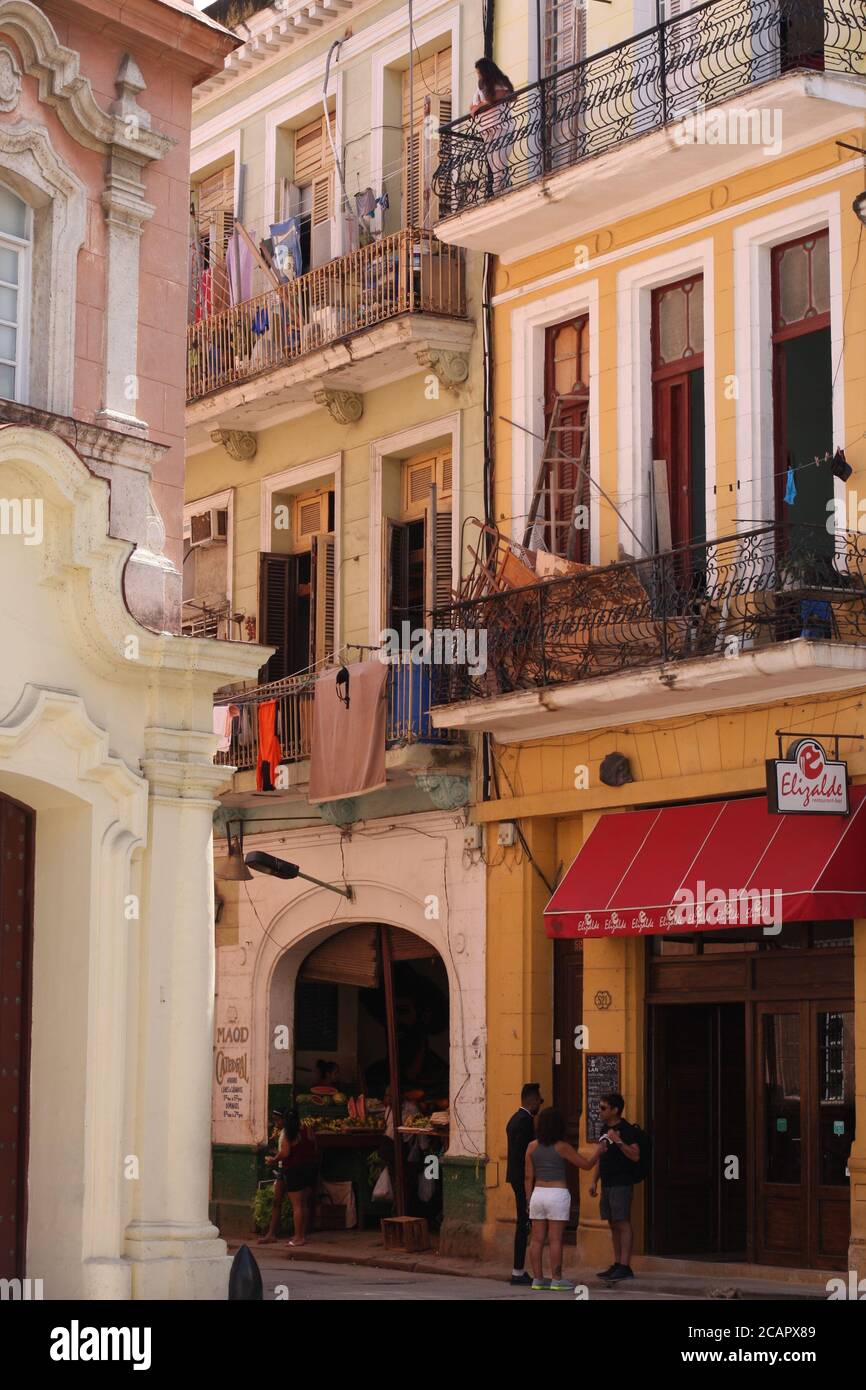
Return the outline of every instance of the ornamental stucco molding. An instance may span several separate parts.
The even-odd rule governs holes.
[[[14,110],[18,104],[21,88],[21,74],[13,51],[3,43],[0,47],[0,111],[7,112]]]
[[[230,457],[236,461],[246,461],[255,457],[257,450],[257,436],[254,432],[228,429],[218,429],[211,432],[211,439],[214,444],[222,445]]]
[[[209,707],[213,691],[223,685],[254,678],[272,651],[256,644],[220,642],[214,639],[176,637],[141,627],[123,601],[123,572],[136,547],[108,536],[109,490],[107,483],[93,474],[66,443],[51,433],[34,428],[12,424],[0,427],[0,478],[4,495],[34,496],[45,499],[45,537],[40,549],[41,581],[52,593],[51,602],[62,606],[64,623],[81,656],[94,672],[124,683],[139,683],[152,673],[166,699],[173,687],[178,708],[189,711],[197,698],[200,710]]]
[[[419,365],[432,371],[442,386],[456,394],[461,386],[465,385],[469,377],[469,361],[468,354],[463,352],[432,348],[425,348],[416,353]]]
[[[361,418],[363,413],[363,396],[353,391],[322,388],[314,392],[314,398],[317,403],[327,409],[332,418],[339,424],[347,425],[358,422]]]
[[[175,143],[171,138],[150,130],[150,114],[140,108],[114,103],[110,111],[103,110],[94,96],[90,80],[81,73],[79,54],[61,43],[49,18],[30,0],[0,0],[0,32],[9,36],[17,45],[25,72],[37,78],[40,101],[54,108],[66,130],[82,145],[103,153],[113,146],[126,149],[142,163],[163,158]]]

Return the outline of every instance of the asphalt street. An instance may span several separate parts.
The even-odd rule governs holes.
[[[571,1293],[534,1292],[526,1287],[513,1287],[503,1280],[407,1272],[363,1266],[292,1261],[277,1268],[262,1268],[266,1300],[288,1297],[288,1301],[353,1301],[376,1300],[417,1301],[516,1301],[550,1303],[575,1301]],[[600,1285],[589,1288],[589,1301],[684,1301],[676,1295],[644,1291],[634,1287],[608,1289]]]

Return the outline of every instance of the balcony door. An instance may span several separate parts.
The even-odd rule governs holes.
[[[666,535],[669,530],[672,548],[702,544],[706,539],[703,303],[703,276],[694,276],[653,290],[651,318],[653,422],[653,459],[666,461],[668,499],[659,491],[655,501],[659,548],[666,549]]]
[[[826,529],[834,493],[831,459],[833,451],[832,362],[829,296],[829,238],[826,230],[777,246],[772,253],[773,370],[775,506],[777,518],[793,541],[795,534],[811,553],[832,553],[834,546],[832,528]]]
[[[588,410],[589,348],[589,322],[587,314],[549,327],[545,330],[545,436],[550,425],[557,398],[562,396],[583,395],[582,399],[562,409],[558,423],[566,429],[555,441],[564,457],[548,465],[555,471],[548,497],[553,497],[553,517],[547,517],[541,529],[546,547],[554,554],[583,563],[590,563],[590,527],[591,501],[588,472],[578,467]]]

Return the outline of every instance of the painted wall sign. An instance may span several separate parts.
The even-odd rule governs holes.
[[[585,1058],[585,1093],[587,1142],[596,1142],[607,1128],[599,1120],[598,1103],[603,1094],[620,1091],[620,1053],[586,1053]]]
[[[767,759],[767,787],[769,812],[777,814],[824,814],[847,815],[849,811],[847,762],[829,760],[821,743],[812,738],[800,739],[790,750],[787,759]]]

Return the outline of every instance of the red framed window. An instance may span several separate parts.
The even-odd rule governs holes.
[[[706,539],[703,276],[694,275],[652,291],[651,324],[653,420],[653,459],[664,459],[667,465],[671,539],[673,547],[702,543]],[[664,530],[660,517],[660,537]]]
[[[581,398],[562,408],[559,421],[566,429],[558,438],[558,446],[567,457],[555,463],[553,519],[548,519],[543,529],[545,543],[553,553],[583,563],[590,563],[590,529],[591,501],[588,471],[581,473],[576,461],[580,457],[588,414],[589,370],[589,321],[587,314],[546,328],[545,337],[545,435],[549,427],[557,396],[576,396]]]

